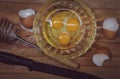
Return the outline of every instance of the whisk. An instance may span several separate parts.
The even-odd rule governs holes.
[[[23,39],[19,36],[17,36],[15,26],[15,24],[8,19],[4,18],[1,18],[0,21],[0,40],[2,40],[8,43],[12,43],[16,41],[17,40],[22,41],[20,42],[26,43],[26,44],[35,48],[39,50],[41,49],[37,46],[38,45],[32,44],[33,43],[27,41]]]
[[[17,40],[18,40],[31,46],[41,51],[42,52],[40,48],[38,46],[31,43],[25,40],[18,36],[17,37],[17,33],[15,32],[17,32],[14,26],[15,26],[15,24],[9,20],[4,18],[5,19],[0,19],[0,39],[2,39],[7,42],[10,43],[12,43],[16,41]],[[57,57],[54,57],[48,54],[45,55],[56,60],[66,65],[67,66],[72,67],[70,68],[75,68],[75,69],[79,67],[79,64],[68,59],[63,60],[59,60],[64,58],[61,56],[62,57],[55,56]]]

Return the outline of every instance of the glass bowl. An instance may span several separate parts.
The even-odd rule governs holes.
[[[85,3],[80,0],[57,0],[55,1],[50,1],[45,5],[41,7],[35,18],[34,23],[34,35],[38,45],[45,54],[51,57],[59,60],[64,62],[67,59],[73,59],[82,55],[87,52],[88,49],[91,48],[91,47],[95,40],[97,28],[96,29],[96,24],[95,17],[91,10]]]

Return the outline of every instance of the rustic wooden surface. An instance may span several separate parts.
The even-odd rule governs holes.
[[[104,38],[99,38],[101,39],[97,41],[97,44],[103,47],[108,47],[111,51],[112,55],[112,59],[110,61],[106,62],[104,67],[98,67],[93,64],[91,60],[92,53],[89,52],[82,56],[74,60],[79,63],[80,63],[81,67],[80,67],[79,71],[81,71],[95,75],[103,78],[104,79],[120,79],[120,40],[120,32],[118,36],[115,40],[107,40]],[[41,3],[42,0],[29,0],[31,1],[23,0],[0,0],[0,17],[6,17],[11,20],[17,24],[21,23],[19,22],[18,11],[22,9],[31,8],[35,9],[37,12],[43,2]],[[35,60],[41,62],[50,64],[61,67],[66,67],[61,64],[43,55],[42,53],[35,49],[17,41],[18,42],[12,43],[14,44],[9,44],[2,42],[0,42],[0,51],[7,51],[13,54],[21,56]],[[8,65],[1,63],[0,64],[0,79],[39,79],[67,79],[65,78],[56,76],[38,72],[30,72],[26,67],[18,66]],[[117,18],[120,23],[120,0],[98,0],[85,0],[92,8],[93,12],[95,13],[96,19],[97,21],[101,21],[108,17],[113,17]],[[34,40],[33,37],[33,35],[25,31],[21,31],[20,34],[21,36],[29,41],[30,40]]]

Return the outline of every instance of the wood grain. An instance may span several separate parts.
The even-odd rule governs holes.
[[[35,72],[21,73],[23,72],[19,73],[15,72],[11,72],[9,73],[1,73],[0,75],[0,79],[11,79],[9,78],[14,79],[67,79],[69,78],[65,78],[57,76],[46,74]]]
[[[120,75],[119,77],[120,71],[120,32],[118,36],[116,39],[112,40],[108,40],[104,38],[100,38],[100,39],[96,41],[99,46],[106,47],[110,49],[112,54],[112,57],[110,61],[106,62],[105,61],[104,67],[97,67],[92,63],[91,58],[93,53],[89,52],[84,55],[80,57],[75,59],[76,62],[80,63],[81,66],[79,70],[80,71],[92,74],[103,78],[104,79],[120,79]],[[18,41],[16,41],[16,42],[12,44],[8,44],[3,42],[0,42],[0,51],[7,51],[13,54],[21,56],[32,59],[36,61],[45,63],[61,67],[63,67],[67,68],[67,67],[62,65],[62,64],[55,61],[43,55],[42,52],[39,51]],[[35,9],[37,11],[39,10],[40,6],[44,5],[40,2],[44,0],[40,0],[4,0],[0,0],[0,17],[6,17],[16,23],[18,25],[15,27],[19,27],[19,23],[20,23],[18,15],[18,11],[22,9],[31,8]],[[39,79],[63,79],[65,78],[42,73],[34,72],[30,72],[27,68],[20,66],[16,66],[8,65],[1,63],[0,64],[0,79],[34,79],[32,78]],[[120,23],[120,0],[83,0],[89,5],[90,5],[95,15],[97,21],[102,21],[107,18],[109,17],[113,17],[117,18]],[[21,30],[19,34],[25,39],[29,41],[32,39],[34,42],[34,38],[33,35],[23,30]]]
[[[120,5],[118,4],[120,4],[120,0],[103,0],[105,1],[101,0],[82,0],[85,2],[91,7],[94,8],[109,8],[116,9],[120,9]],[[33,3],[31,4],[35,3],[38,4],[39,3],[43,3],[47,1],[50,1],[48,0],[28,0],[30,1],[26,0],[0,0],[2,2],[7,2],[20,3]]]

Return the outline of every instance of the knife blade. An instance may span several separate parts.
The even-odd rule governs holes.
[[[37,71],[50,74],[61,76],[74,79],[100,79],[102,78],[93,75],[78,71],[77,71],[70,69],[63,68],[47,64],[34,61],[30,59],[25,58],[20,56],[14,55],[7,52],[0,51],[0,62],[12,65],[18,65],[25,66],[31,71]]]

